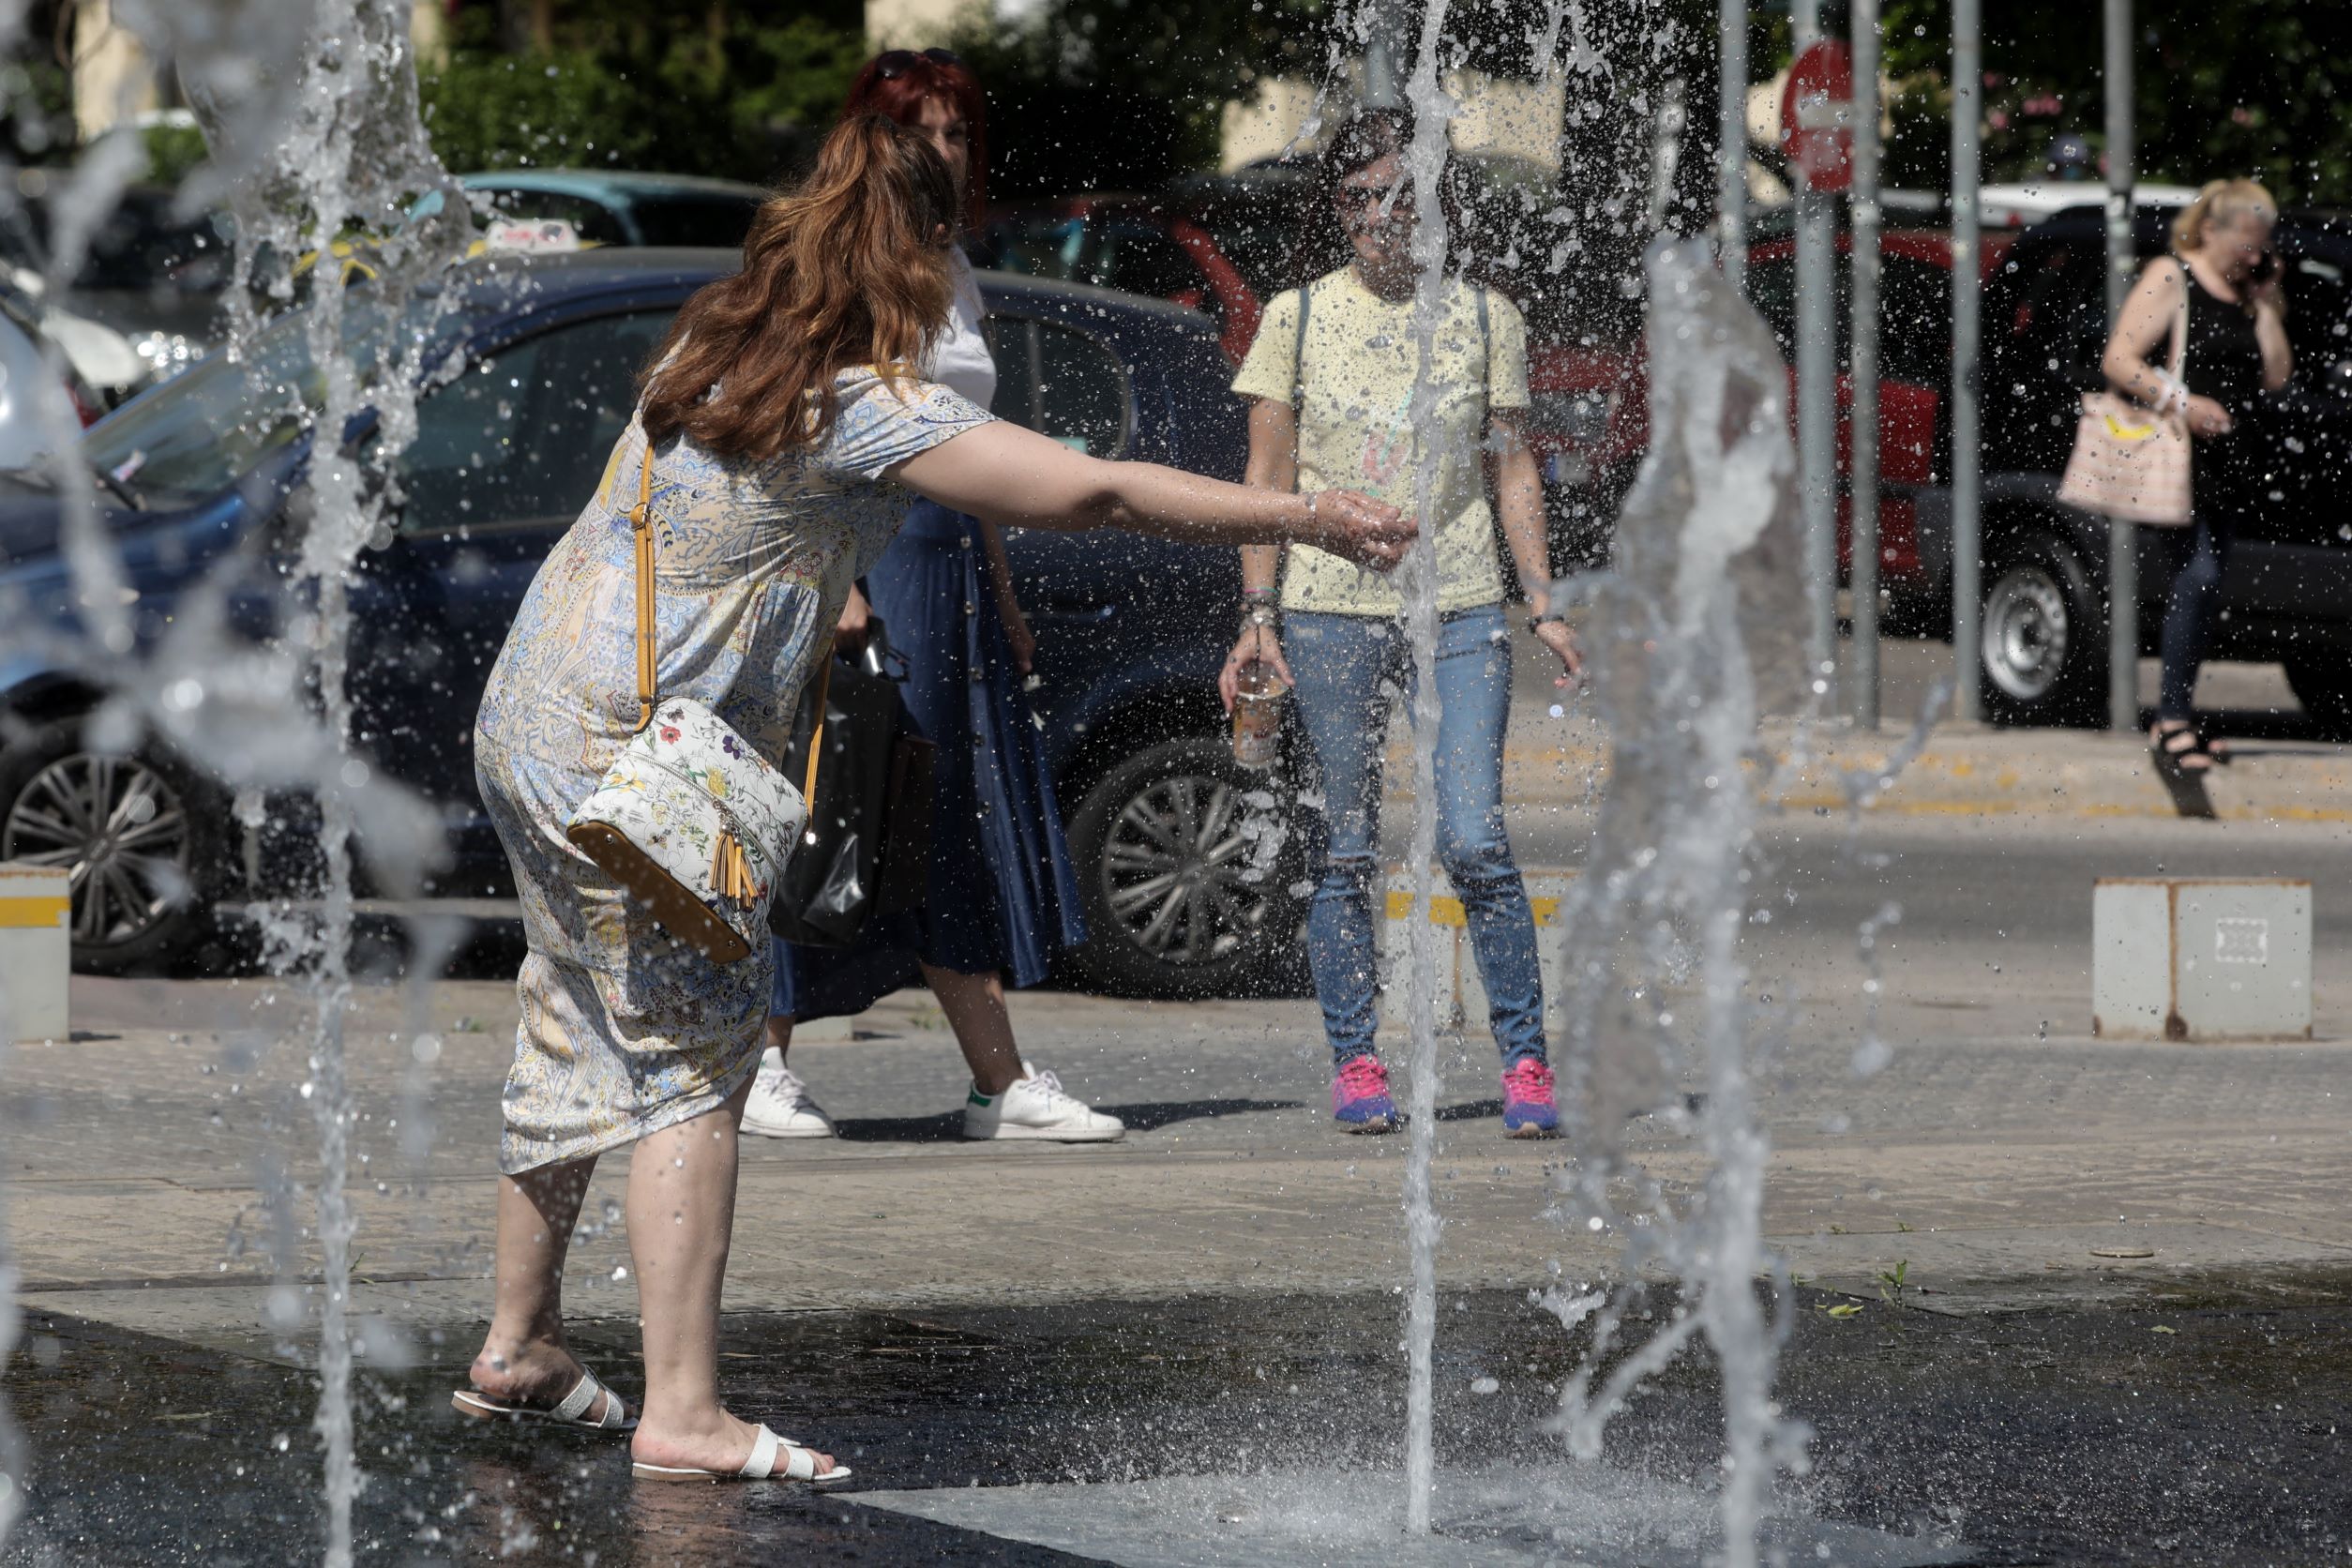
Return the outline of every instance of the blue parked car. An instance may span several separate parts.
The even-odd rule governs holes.
[[[617,171],[529,169],[472,173],[459,176],[466,190],[488,194],[492,209],[502,217],[519,219],[560,219],[570,223],[584,244],[643,247],[740,247],[757,208],[771,193],[758,185],[710,177]]]
[[[541,559],[582,506],[635,403],[634,376],[686,296],[737,264],[735,251],[612,249],[567,254],[480,259],[460,270],[430,363],[463,358],[420,402],[418,434],[398,466],[405,502],[390,542],[367,553],[353,592],[354,741],[373,762],[443,807],[456,859],[437,893],[496,897],[508,890],[506,865],[474,792],[472,723],[488,670]],[[1075,961],[1093,983],[1138,994],[1231,993],[1290,972],[1298,926],[1295,852],[1270,874],[1244,877],[1242,796],[1253,780],[1231,764],[1213,681],[1228,644],[1239,578],[1234,553],[1117,535],[1017,532],[1009,550],[1040,644],[1038,701],[1085,891],[1093,940]],[[167,964],[203,936],[213,902],[304,893],[303,832],[284,833],[251,887],[218,788],[168,752],[110,758],[90,749],[83,722],[98,697],[68,671],[21,654],[0,662],[0,858],[73,866],[75,962],[89,971]],[[294,314],[272,325],[239,365],[219,355],[135,400],[88,431],[85,448],[150,639],[196,578],[234,550],[271,574],[294,544],[312,433],[301,413],[272,413],[258,389],[306,377],[304,319]],[[1211,323],[1186,309],[1083,287],[984,273],[980,280],[1000,372],[999,414],[1084,450],[1239,477],[1246,431]],[[68,614],[55,501],[24,478],[0,482],[0,595]],[[351,309],[355,334],[386,330],[360,295]],[[363,415],[346,438],[364,443],[373,423]],[[139,831],[117,833],[128,801]]]

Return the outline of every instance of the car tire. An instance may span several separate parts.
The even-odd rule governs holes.
[[[2352,738],[2352,651],[2328,650],[2323,652],[2301,654],[2284,660],[2287,681],[2315,730],[2327,739]]]
[[[1986,718],[2003,724],[2096,724],[2102,716],[2107,674],[2106,608],[2090,572],[2074,550],[2058,537],[2037,531],[2012,535],[1996,550],[1985,568],[1976,664]]]
[[[1184,737],[1155,745],[1113,768],[1091,788],[1068,823],[1069,848],[1081,891],[1089,939],[1074,957],[1082,979],[1114,994],[1157,999],[1259,995],[1297,988],[1301,981],[1304,903],[1289,890],[1303,875],[1304,854],[1295,827],[1286,833],[1270,867],[1255,880],[1243,876],[1254,838],[1244,836],[1247,795],[1270,789],[1269,776],[1239,767],[1222,738]]]
[[[200,942],[209,930],[211,897],[227,814],[184,764],[150,752],[111,755],[86,745],[83,715],[32,725],[0,750],[0,860],[71,868],[70,955],[75,971],[98,973],[167,967]]]

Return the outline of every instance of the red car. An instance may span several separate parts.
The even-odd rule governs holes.
[[[1892,591],[1929,588],[1932,574],[1922,555],[1917,493],[1947,483],[1949,434],[1944,406],[1951,375],[1950,236],[1941,230],[1908,230],[1882,234],[1879,417],[1881,580]],[[1556,570],[1595,565],[1606,558],[1610,527],[1648,443],[1646,366],[1638,336],[1621,333],[1576,342],[1530,342],[1530,371],[1537,449],[1545,461]],[[1760,240],[1750,249],[1747,292],[1790,359],[1790,418],[1795,419],[1795,245],[1791,237]],[[1843,259],[1850,256],[1850,234],[1838,235],[1841,263],[1834,291],[1837,363],[1849,364],[1850,292]],[[1852,378],[1842,369],[1837,381],[1836,461],[1841,477],[1850,472]],[[1981,250],[1980,283],[1993,276],[2014,241],[2010,234],[1987,234]],[[1850,567],[1850,515],[1841,484],[1838,520],[1841,571]]]

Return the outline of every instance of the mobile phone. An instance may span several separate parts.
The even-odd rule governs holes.
[[[2282,271],[2282,260],[2276,249],[2265,249],[2255,264],[2251,275],[2253,280],[2258,283],[2268,283],[2277,279]]]

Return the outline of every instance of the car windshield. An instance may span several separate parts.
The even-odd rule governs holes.
[[[645,245],[736,249],[743,245],[759,206],[757,199],[727,195],[641,196],[631,206]]]
[[[324,379],[309,351],[307,312],[296,311],[268,325],[241,356],[217,354],[126,406],[89,431],[83,449],[89,464],[149,508],[192,505],[220,492],[254,468],[265,455],[289,444],[311,427],[324,400]],[[393,341],[383,309],[369,300],[353,299],[346,309],[345,353],[360,375],[363,389],[376,383]],[[411,308],[409,325],[419,330],[430,321],[436,302],[426,298]]]

